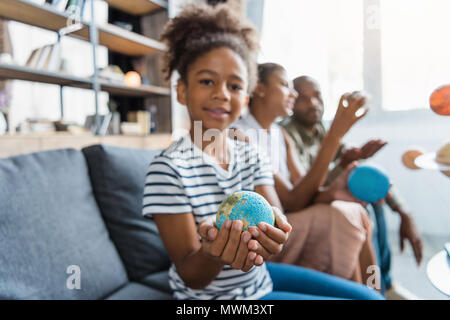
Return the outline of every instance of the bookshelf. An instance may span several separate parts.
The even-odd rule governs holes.
[[[67,21],[71,15],[63,12],[60,12],[48,5],[41,5],[25,0],[0,0],[0,17],[5,19],[12,20],[56,32],[66,26]],[[144,55],[156,52],[163,52],[167,49],[164,44],[160,42],[110,24],[96,26],[98,30],[98,44],[106,47],[111,50],[127,55],[137,56]],[[83,28],[68,35],[83,40],[90,41],[90,23],[82,20]],[[128,4],[134,2],[133,0],[126,1],[120,1]]]
[[[142,15],[151,13],[159,10],[168,9],[167,1],[159,0],[138,0],[130,2],[131,1],[115,0],[105,0],[109,5],[122,11],[135,15]]]
[[[28,81],[60,85],[61,118],[64,110],[62,94],[62,88],[66,86],[91,90],[95,91],[95,110],[96,120],[98,116],[98,92],[102,91],[114,95],[144,98],[152,97],[159,98],[170,97],[171,91],[169,87],[150,85],[143,85],[131,87],[121,83],[100,79],[97,71],[89,78],[84,78],[57,72],[52,72],[19,65],[0,64],[0,79],[7,79]],[[153,39],[108,23],[97,25],[95,21],[95,13],[91,4],[92,21],[81,21],[81,26],[78,30],[65,35],[86,41],[91,43],[94,53],[96,46],[101,45],[112,51],[129,56],[137,57],[155,53],[163,53],[166,49],[165,44]],[[48,4],[40,4],[27,0],[0,0],[0,17],[5,19],[19,22],[51,31],[58,32],[67,26],[67,22],[70,17],[68,13],[59,11]],[[122,1],[104,0],[111,6],[129,11],[134,10],[140,14],[145,14],[162,10],[167,10],[168,6],[167,1],[159,0],[132,0]],[[94,70],[98,69],[94,56]],[[2,143],[6,140],[2,138]]]
[[[32,68],[20,66],[0,64],[0,79],[8,79],[29,81],[66,86],[88,89],[93,89],[93,79],[85,78],[42,70],[37,70]],[[147,85],[143,85],[136,87],[129,87],[122,84],[101,80],[99,80],[100,90],[112,94],[128,96],[153,96],[157,95],[164,96],[170,96],[170,89],[162,87]]]

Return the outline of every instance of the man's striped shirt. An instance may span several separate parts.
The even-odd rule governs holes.
[[[244,190],[253,191],[256,185],[274,185],[271,166],[268,158],[260,159],[255,148],[246,143],[227,139],[227,146],[230,156],[230,162],[227,170],[223,169],[214,159],[203,152],[193,143],[188,134],[174,143],[159,155],[155,157],[149,167],[144,190],[143,205],[143,216],[150,217],[155,214],[171,214],[192,213],[197,224],[205,218],[216,215],[219,206],[226,197],[235,192]],[[216,278],[204,290],[195,290],[188,287],[178,275],[173,263],[169,271],[169,282],[176,299],[257,299],[272,291],[272,282],[265,265],[254,267],[247,273],[225,266]]]

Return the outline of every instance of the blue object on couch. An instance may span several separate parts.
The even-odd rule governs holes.
[[[152,222],[141,217],[141,200],[146,168],[155,152],[97,146],[80,151],[67,149],[34,153],[0,160],[0,299],[172,299],[167,279],[168,258]],[[71,266],[79,267],[80,290],[71,286]],[[97,161],[104,161],[99,167]]]

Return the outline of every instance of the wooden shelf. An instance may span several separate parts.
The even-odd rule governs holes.
[[[88,134],[84,135],[73,135],[66,133],[53,133],[51,134],[5,135],[0,136],[0,158],[12,156],[27,153],[64,148],[71,148],[80,149],[95,144],[100,144],[139,149],[164,149],[168,147],[172,141],[172,134],[153,134],[146,136],[96,136]]]
[[[0,79],[9,79],[30,81],[51,84],[87,89],[93,89],[93,82],[91,79],[58,73],[50,72],[42,70],[37,70],[32,68],[13,65],[0,64]],[[100,90],[113,94],[120,95],[142,97],[159,95],[157,96],[170,96],[170,88],[146,85],[142,85],[138,87],[129,87],[122,84],[109,82],[100,79]]]
[[[60,12],[48,5],[39,5],[26,0],[0,0],[0,17],[39,27],[48,30],[57,31],[66,26],[69,15],[64,12]],[[135,56],[145,55],[156,52],[163,52],[167,49],[163,43],[110,24],[98,25],[98,36],[99,44],[104,46],[113,51],[128,55]],[[89,23],[83,22],[84,27],[80,30],[69,35],[89,42]]]
[[[168,8],[167,2],[162,0],[130,0],[126,1],[122,0],[105,0],[109,5],[115,8],[130,14],[137,15],[143,15],[147,14],[164,9]]]
[[[142,85],[138,87],[130,87],[120,84],[109,82],[104,81],[100,81],[100,86],[102,91],[105,91],[111,94],[130,96],[135,96],[139,97],[153,95],[170,96],[170,90],[169,88],[153,86],[149,85]]]
[[[24,67],[12,65],[8,65],[0,64],[0,78],[4,79],[8,79],[21,80],[45,83],[50,84],[55,84],[59,85],[76,87],[81,88],[87,88],[87,89],[92,87],[92,82],[88,79],[80,77],[72,76],[40,70],[33,69],[28,67]]]

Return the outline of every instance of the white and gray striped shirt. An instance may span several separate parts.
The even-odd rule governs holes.
[[[143,205],[143,215],[150,218],[154,214],[171,214],[192,213],[197,224],[202,220],[207,217],[216,215],[219,205],[226,197],[235,192],[244,190],[253,191],[256,185],[274,185],[270,161],[267,156],[263,159],[259,157],[255,148],[247,143],[227,139],[227,145],[230,156],[230,162],[226,171],[215,160],[200,150],[192,141],[188,134],[174,143],[159,155],[155,157],[149,167],[144,190]],[[173,263],[169,271],[169,281],[176,299],[257,299],[272,291],[272,282],[265,265],[254,267],[247,273],[233,269],[227,265],[207,287],[201,290],[195,290],[187,287],[176,271]]]

